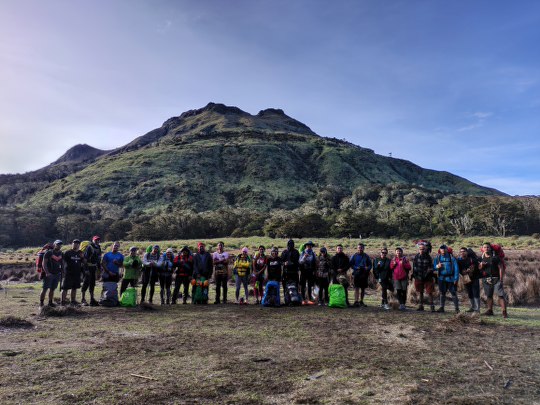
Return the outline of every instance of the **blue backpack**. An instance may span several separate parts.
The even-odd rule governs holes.
[[[265,292],[261,302],[261,306],[267,306],[280,307],[280,284],[276,281],[268,281],[265,288]]]

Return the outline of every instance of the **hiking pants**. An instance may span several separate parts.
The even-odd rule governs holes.
[[[249,297],[248,288],[249,274],[247,274],[242,277],[238,275],[236,275],[236,300],[240,299],[239,298],[240,290],[242,284],[244,287],[246,301]]]
[[[170,303],[171,296],[172,274],[173,273],[166,273],[164,272],[159,274],[160,292],[160,294],[161,302],[164,303],[165,297],[165,292],[166,294],[167,303]]]
[[[448,291],[451,293],[454,304],[456,310],[458,310],[459,306],[457,294],[457,289],[454,283],[452,282],[444,281],[443,279],[439,279],[440,304],[441,307],[444,308],[446,300],[446,292]]]
[[[307,300],[312,301],[312,290],[314,286],[315,276],[314,278],[313,270],[309,269],[301,271],[300,279],[301,293],[303,300]],[[306,283],[307,285],[307,296],[306,293]]]
[[[223,290],[223,303],[227,303],[227,293],[228,289],[227,285],[228,279],[228,274],[216,274],[215,276],[216,290],[216,297],[215,299],[217,303],[221,302],[221,290]]]
[[[190,281],[190,277],[188,276],[180,276],[176,275],[175,281],[175,285],[172,298],[173,303],[175,303],[178,298],[180,288],[183,284],[183,302],[186,302],[187,300],[189,289]],[[192,294],[193,296],[193,292],[192,290]]]
[[[318,276],[317,280],[317,284],[319,287],[319,293],[318,297],[319,303],[328,303],[329,301],[329,295],[328,291],[329,287],[329,281],[327,277],[322,278]]]
[[[149,301],[152,302],[155,288],[155,284],[158,280],[158,275],[157,271],[152,271],[151,267],[147,267],[142,269],[142,281],[141,298],[141,302],[145,302],[146,292],[147,287],[150,283],[150,288]]]
[[[127,288],[129,284],[130,285],[135,288],[137,284],[137,279],[122,279],[120,290],[120,297]]]
[[[480,297],[480,284],[479,279],[474,279],[468,284],[464,285],[467,291],[469,299],[479,299]]]
[[[379,284],[381,285],[382,293],[382,304],[388,304],[388,291],[389,289],[392,293],[394,289],[392,282],[384,281],[384,280]]]
[[[92,297],[94,293],[96,282],[96,271],[97,267],[95,266],[87,266],[87,267],[83,274],[83,284],[81,290],[81,291],[84,294],[88,289]]]

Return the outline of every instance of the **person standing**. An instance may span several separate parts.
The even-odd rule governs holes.
[[[256,304],[259,304],[263,297],[264,287],[265,271],[267,270],[268,260],[268,256],[265,255],[265,247],[262,245],[260,245],[256,254],[253,259],[253,271],[255,281],[254,290],[256,300]]]
[[[272,247],[270,256],[268,260],[267,273],[267,281],[274,281],[281,282],[282,276],[282,262],[279,256],[279,252],[277,247]]]
[[[161,305],[170,305],[171,295],[172,278],[174,263],[174,253],[172,248],[168,248],[163,255],[162,260],[162,265],[159,270],[160,295],[161,301]],[[166,295],[166,301],[165,298],[165,293]]]
[[[499,298],[499,303],[501,307],[503,318],[507,318],[508,316],[506,306],[506,296],[503,283],[505,275],[505,269],[499,257],[495,253],[490,243],[484,243],[482,256],[479,265],[483,280],[483,285],[484,291],[487,297],[487,306],[488,308],[484,315],[493,316],[493,295],[496,293]]]
[[[436,311],[443,313],[445,312],[446,291],[450,291],[453,300],[456,313],[459,313],[459,303],[457,295],[457,285],[459,278],[459,270],[456,259],[449,253],[447,245],[442,244],[439,249],[439,253],[434,261],[434,269],[437,273],[438,277],[438,283],[440,295],[440,308]]]
[[[172,300],[172,304],[176,304],[179,294],[180,287],[183,286],[183,294],[180,294],[183,300],[183,304],[187,303],[189,287],[193,274],[194,264],[194,260],[188,246],[184,246],[178,256],[174,259],[175,273],[175,285]],[[192,288],[192,296],[194,292]]]
[[[95,300],[94,295],[96,281],[101,264],[102,258],[102,252],[100,244],[101,238],[97,235],[95,235],[84,251],[85,266],[83,278],[83,284],[81,290],[82,295],[81,304],[84,305],[88,305],[88,304],[85,298],[86,291],[88,290],[90,295],[90,306],[98,306],[99,304],[97,300]]]
[[[332,266],[332,279],[334,283],[338,283],[343,285],[345,292],[346,298],[346,302],[347,308],[351,306],[348,298],[348,294],[349,282],[347,276],[347,272],[350,267],[350,260],[348,256],[343,252],[343,246],[339,243],[336,248],[336,254],[331,258]]]
[[[217,251],[213,253],[212,258],[213,259],[216,294],[215,300],[214,304],[221,304],[222,301],[225,305],[227,302],[227,292],[228,274],[228,270],[229,254],[224,251],[224,242],[219,242],[217,246]],[[223,292],[223,299],[221,302],[221,292]]]
[[[153,302],[153,297],[155,290],[155,284],[158,280],[159,276],[159,271],[162,265],[162,261],[163,259],[160,253],[160,249],[159,245],[154,245],[151,251],[144,254],[143,259],[142,281],[141,298],[141,303],[145,302],[146,295],[146,291],[149,284],[150,284],[149,299],[149,303],[152,304]]]
[[[76,292],[81,286],[81,272],[84,260],[84,255],[80,248],[80,240],[74,239],[72,242],[72,248],[64,253],[64,257],[65,273],[62,285],[62,292],[61,305],[66,305],[67,292],[71,289],[71,296],[70,305],[75,306],[80,305],[76,300]]]
[[[102,265],[103,273],[102,278],[104,282],[118,283],[120,279],[120,269],[123,265],[124,259],[124,255],[119,252],[120,244],[118,241],[115,241],[112,246],[112,250],[104,255],[102,261]]]
[[[305,250],[300,255],[299,261],[300,269],[300,279],[301,293],[304,305],[308,304],[312,305],[312,292],[315,282],[315,274],[317,266],[317,257],[313,249],[314,245],[312,241],[308,241],[305,245]],[[307,291],[306,288],[306,283],[307,285]]]
[[[288,290],[287,289],[287,283],[293,282],[298,290],[299,284],[299,279],[298,275],[300,254],[298,250],[295,247],[295,242],[291,238],[287,243],[287,248],[282,252],[281,256],[281,260],[283,264],[283,273],[282,282],[284,291]]]
[[[316,281],[319,288],[318,303],[319,307],[329,303],[329,284],[332,265],[331,259],[328,255],[326,247],[321,247],[316,263]]]
[[[51,307],[55,307],[54,298],[54,292],[58,285],[62,277],[63,267],[63,255],[61,248],[63,244],[61,240],[56,240],[53,244],[53,249],[47,251],[44,255],[42,265],[44,274],[42,291],[40,295],[40,307],[44,307],[44,302],[46,295],[48,289],[49,291],[48,299],[49,297],[48,306]]]
[[[471,306],[466,312],[480,312],[480,289],[478,265],[478,260],[474,251],[463,246],[460,250],[460,256],[457,260],[459,271],[463,278],[464,287],[467,291]]]
[[[413,260],[413,272],[411,280],[414,279],[414,285],[416,290],[419,294],[419,305],[417,309],[419,311],[424,311],[424,290],[428,294],[431,312],[435,312],[435,308],[433,295],[434,289],[434,283],[433,262],[428,250],[428,246],[423,242],[418,243],[418,251]]]
[[[124,259],[123,265],[124,269],[124,273],[121,284],[120,291],[120,297],[129,285],[134,288],[137,286],[137,282],[139,278],[142,265],[142,260],[137,256],[138,249],[135,245],[130,248],[130,254],[126,257]]]
[[[385,309],[385,310],[389,310],[390,308],[388,301],[388,290],[393,292],[394,290],[392,278],[393,274],[392,270],[390,268],[390,260],[388,257],[388,251],[386,247],[383,247],[380,252],[380,256],[373,260],[373,271],[374,275],[381,287],[382,291],[382,300],[381,307]]]
[[[199,303],[199,302],[196,296],[197,288],[199,285],[201,289],[202,304],[207,304],[208,300],[208,284],[213,272],[213,264],[212,257],[209,252],[206,251],[204,243],[200,242],[197,246],[198,251],[194,258],[194,268],[193,285],[192,290],[193,294],[192,303]]]
[[[395,257],[391,260],[390,264],[390,268],[393,272],[394,287],[396,291],[398,297],[399,303],[399,309],[405,312],[406,308],[407,292],[408,278],[408,274],[411,269],[411,265],[407,258],[403,254],[403,250],[400,246],[395,249]]]
[[[248,254],[249,251],[247,247],[243,247],[241,253],[237,257],[234,263],[234,270],[236,277],[236,304],[243,303],[247,304],[249,295],[248,292],[248,282],[252,267],[252,261]],[[239,299],[240,289],[243,284],[245,295],[245,300],[241,301]]]
[[[350,258],[350,266],[354,272],[352,273],[355,291],[354,293],[355,299],[354,306],[357,307],[361,306],[364,307],[368,307],[364,302],[365,290],[368,286],[368,282],[370,271],[372,267],[372,263],[371,259],[364,251],[365,246],[362,242],[357,245],[357,252]]]

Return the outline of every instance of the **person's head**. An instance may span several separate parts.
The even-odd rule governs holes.
[[[218,253],[223,253],[224,249],[224,243],[220,241],[217,246],[217,249]]]
[[[305,245],[305,249],[310,251],[312,250],[314,245],[312,241],[308,241]]]
[[[100,236],[96,235],[94,237],[93,235],[92,242],[95,244],[99,244],[101,240]]]
[[[159,245],[154,245],[152,249],[152,254],[158,254],[160,250],[160,249]]]
[[[116,253],[116,251],[117,253],[120,247],[120,242],[116,241],[115,241],[112,246],[112,252]]]
[[[460,250],[460,257],[464,259],[468,257],[468,251],[466,247],[461,247]]]
[[[72,242],[72,249],[76,251],[78,251],[80,247],[80,242],[81,244],[80,240],[76,239],[75,238]]]
[[[320,250],[320,254],[323,256],[327,256],[327,251],[326,247],[321,247]]]
[[[401,247],[397,247],[395,250],[395,255],[399,258],[401,258],[403,255],[403,249]]]
[[[360,255],[361,254],[365,251],[364,250],[365,247],[363,243],[359,243],[357,246],[357,251]]]
[[[189,248],[187,247],[189,246],[184,246],[181,250],[181,254],[186,257],[189,256],[190,252]]]
[[[200,254],[204,253],[205,251],[205,244],[203,242],[199,242],[197,245],[197,249]]]
[[[444,256],[445,255],[448,253],[448,249],[447,245],[444,244],[439,247],[439,253]]]
[[[171,248],[169,248],[166,250],[166,254],[167,258],[172,258],[174,256],[173,249]]]
[[[63,244],[64,243],[60,240],[55,240],[53,244],[53,249],[56,250],[60,250]]]
[[[135,256],[137,255],[138,249],[136,246],[132,246],[130,249],[130,256],[134,257]]]
[[[260,245],[258,249],[258,251],[261,256],[265,254],[265,247],[262,245]]]
[[[482,249],[483,251],[489,255],[491,255],[493,249],[491,244],[487,242],[483,244]]]
[[[288,240],[287,244],[287,248],[289,249],[293,249],[295,245],[294,241],[291,239],[289,240]]]
[[[427,252],[427,247],[425,243],[421,242],[418,245],[418,250],[420,254],[423,254]]]
[[[276,257],[277,257],[279,252],[277,247],[272,247],[271,252],[271,256],[275,258]]]
[[[385,247],[383,247],[380,251],[380,257],[384,259],[385,258],[387,257],[388,253],[388,249]]]
[[[336,253],[340,254],[343,253],[343,246],[340,244],[339,243],[336,247]]]
[[[249,252],[249,249],[247,247],[243,247],[241,251],[241,255],[244,257],[247,257]]]

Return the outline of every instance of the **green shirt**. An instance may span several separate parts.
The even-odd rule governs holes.
[[[127,280],[138,279],[140,275],[140,270],[142,266],[142,261],[139,257],[135,256],[130,256],[125,256],[123,264],[125,270],[123,278]]]

